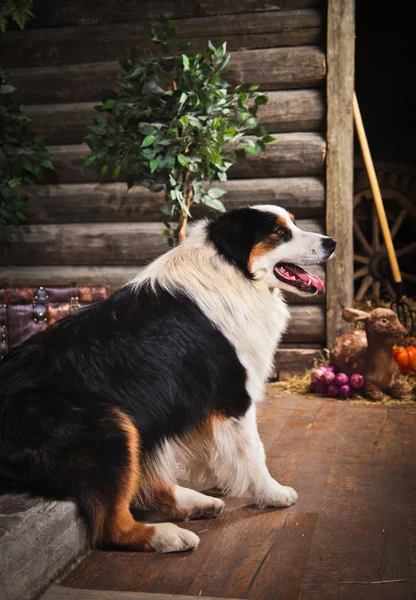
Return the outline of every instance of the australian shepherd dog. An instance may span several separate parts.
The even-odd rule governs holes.
[[[203,220],[195,224],[182,244],[158,258],[110,298],[63,319],[9,353],[0,366],[0,477],[46,497],[74,499],[87,526],[92,545],[130,550],[168,552],[196,549],[200,538],[194,533],[169,522],[145,523],[134,520],[130,508],[137,506],[163,512],[169,521],[220,516],[224,506],[223,500],[177,485],[181,479],[200,480],[208,476],[224,494],[249,497],[258,507],[287,507],[298,501],[296,490],[278,483],[267,470],[264,449],[256,427],[256,404],[262,400],[278,343],[290,317],[281,289],[307,296],[324,290],[322,280],[300,267],[324,262],[333,255],[336,243],[332,238],[300,230],[287,210],[273,206],[255,206],[226,212],[214,220]]]

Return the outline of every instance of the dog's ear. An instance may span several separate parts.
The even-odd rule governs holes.
[[[252,276],[248,270],[248,262],[251,250],[255,242],[256,234],[256,215],[254,210],[248,208],[246,209],[236,209],[224,214],[219,217],[209,225],[209,236],[222,256],[242,270],[247,277],[252,278]]]

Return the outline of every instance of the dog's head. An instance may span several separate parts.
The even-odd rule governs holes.
[[[332,257],[336,246],[336,240],[323,235],[303,231],[296,226],[293,216],[282,208],[270,205],[236,209],[222,215],[209,225],[209,236],[222,256],[240,269],[250,279],[265,281],[269,288],[279,288],[303,295],[311,295],[323,290],[324,284],[320,278],[307,272],[301,267],[321,263]]]

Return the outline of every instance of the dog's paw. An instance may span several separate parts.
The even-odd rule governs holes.
[[[225,504],[221,499],[210,497],[207,496],[205,505],[194,507],[187,519],[193,520],[200,519],[208,519],[215,518],[222,514]]]
[[[158,553],[181,552],[195,549],[199,545],[200,539],[196,534],[188,530],[179,527],[171,523],[154,524],[155,532],[148,544]]]
[[[269,490],[263,494],[258,503],[259,507],[263,508],[270,507],[288,507],[296,503],[298,499],[298,495],[296,491],[292,488],[287,486],[283,486],[275,482],[276,484],[271,491]]]

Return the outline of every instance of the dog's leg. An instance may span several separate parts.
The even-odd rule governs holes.
[[[180,520],[205,519],[214,518],[220,515],[223,511],[225,505],[221,499],[211,497],[191,489],[174,484],[168,484],[157,477],[150,477],[146,477],[147,483],[145,487],[142,503],[148,508],[155,509],[163,512],[170,518]]]
[[[272,478],[267,468],[264,448],[259,436],[257,428],[255,406],[252,406],[242,418],[228,418],[220,416],[212,420],[213,450],[210,461],[210,465],[216,478],[218,486],[230,495],[241,496],[249,495],[259,507],[281,507],[293,505],[299,499],[296,490],[282,485]]]
[[[95,469],[86,475],[83,486],[78,493],[79,504],[91,527],[92,541],[94,545],[132,550],[167,552],[176,552],[190,550],[197,547],[199,543],[199,537],[192,532],[170,523],[146,524],[135,521],[130,510],[130,505],[140,491],[141,486],[139,433],[130,418],[116,408],[113,415],[109,439],[106,442],[107,456],[113,456],[112,462],[105,464],[96,464]],[[98,451],[95,458],[100,459]]]

